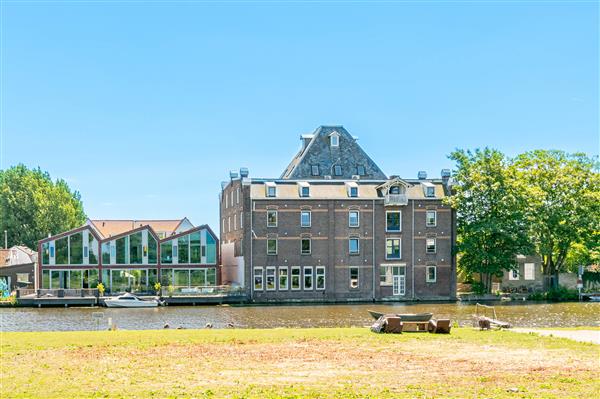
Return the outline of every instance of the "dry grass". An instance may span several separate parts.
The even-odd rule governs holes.
[[[85,332],[67,333],[2,333],[2,398],[23,397],[65,398],[72,397],[261,397],[441,397],[479,398],[568,397],[592,398],[600,389],[597,373],[600,346],[573,342],[568,340],[505,332],[483,332],[457,328],[450,336],[425,334],[375,335],[364,329],[280,329],[274,330],[156,331]]]

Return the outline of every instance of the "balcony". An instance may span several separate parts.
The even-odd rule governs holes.
[[[407,194],[387,194],[386,196],[385,194],[384,205],[387,206],[403,206],[408,204],[408,199]]]

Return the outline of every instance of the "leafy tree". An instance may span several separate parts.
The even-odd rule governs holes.
[[[45,237],[49,234],[56,234],[82,225],[86,219],[79,193],[71,190],[65,181],[60,179],[53,182],[47,172],[43,172],[40,168],[30,170],[25,166],[21,164],[5,170],[0,170],[0,232],[7,231],[9,245],[25,245],[35,250],[37,246],[37,241]]]
[[[514,268],[516,264],[515,258],[516,254],[528,254],[532,249],[524,216],[525,200],[522,189],[509,160],[503,154],[496,150],[486,148],[475,152],[460,150],[453,152],[449,158],[457,162],[457,167],[454,173],[454,194],[446,200],[457,212],[457,249],[460,268],[469,275],[477,273],[487,292],[491,290],[492,277]]]
[[[578,249],[574,245],[578,243],[589,242],[594,232],[600,230],[600,178],[597,161],[581,153],[571,154],[560,151],[537,150],[517,156],[514,165],[527,197],[526,217],[532,239],[537,253],[542,256],[542,265],[544,274],[549,277],[552,288],[558,288],[558,273],[565,270],[568,253]]]

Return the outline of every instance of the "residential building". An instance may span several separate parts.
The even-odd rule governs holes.
[[[78,228],[40,240],[38,245],[39,259],[36,275],[36,288],[70,289],[95,288],[99,282],[103,283],[107,293],[133,292],[142,293],[153,293],[155,282],[160,282],[163,287],[172,286],[174,291],[219,284],[219,239],[207,225],[194,227],[187,218],[172,220],[88,220],[86,224]]]
[[[455,238],[455,213],[443,200],[450,193],[449,170],[444,170],[440,178],[430,179],[422,171],[416,179],[404,179],[397,176],[387,177],[377,165],[342,126],[320,126],[314,133],[301,136],[301,148],[279,178],[250,178],[246,167],[230,174],[230,180],[223,183],[220,198],[220,213],[222,253],[222,278],[225,283],[242,286],[253,301],[282,301],[427,300],[455,298],[456,288],[455,260],[452,249]]]
[[[0,249],[0,296],[4,297],[9,296],[10,292],[18,288],[26,288],[33,287],[34,283],[34,271],[37,258],[37,253],[25,246],[15,246],[5,249]]]

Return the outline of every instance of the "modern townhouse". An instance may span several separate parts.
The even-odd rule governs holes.
[[[442,200],[450,193],[449,170],[443,170],[440,178],[430,179],[421,171],[417,179],[404,179],[397,176],[387,177],[342,126],[320,126],[314,133],[301,136],[301,149],[279,178],[250,178],[246,167],[230,174],[230,181],[221,183],[220,206],[222,273],[223,282],[244,287],[250,299],[258,302],[281,301],[354,301],[374,300],[389,301],[454,299],[456,290],[456,267],[452,249],[455,239],[455,212]]]
[[[95,288],[99,282],[103,283],[107,293],[133,292],[138,293],[154,293],[154,283],[160,281],[163,287],[173,286],[173,290],[184,290],[191,287],[219,285],[219,242],[217,237],[207,225],[194,227],[187,218],[172,220],[88,220],[84,226],[38,241],[38,266],[36,272],[36,288],[68,289]]]

